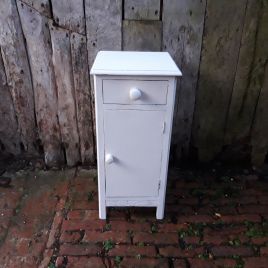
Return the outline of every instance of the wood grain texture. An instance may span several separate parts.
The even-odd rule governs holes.
[[[252,148],[252,157],[251,155],[252,163],[253,165],[260,166],[264,163],[268,150],[268,116],[267,118],[268,110],[268,104],[267,106],[268,100],[268,64],[266,63],[264,82],[262,86],[256,111],[255,120],[253,125],[251,142]]]
[[[129,20],[159,20],[160,18],[160,0],[145,0],[141,1],[131,0],[125,0],[124,3],[124,19]]]
[[[1,0],[0,17],[0,43],[8,84],[10,86],[15,110],[18,121],[18,129],[21,139],[21,145],[26,152],[35,154],[36,152],[35,144],[37,139],[36,134],[36,127],[34,105],[33,88],[32,86],[30,70],[23,36],[15,0]]]
[[[62,27],[78,33],[85,34],[85,20],[84,15],[83,0],[51,0],[52,2],[52,6],[54,21]]]
[[[160,51],[162,42],[161,38],[162,26],[162,22],[158,21],[137,21],[123,20],[123,50],[136,51]]]
[[[176,155],[178,159],[187,156],[189,151],[189,146],[191,135],[193,116],[195,104],[196,86],[197,86],[199,65],[202,41],[203,29],[205,13],[206,1],[186,0],[179,1],[175,0],[164,1],[163,10],[163,50],[168,51],[174,59],[183,72],[182,78],[178,80],[177,87],[176,101],[174,113],[173,139],[173,143],[176,144]]]
[[[72,68],[71,51],[69,31],[62,29],[56,28],[51,22],[49,23],[51,36],[53,55],[53,62],[55,73],[57,89],[58,99],[58,114],[61,133],[62,140],[65,150],[66,155],[66,159],[68,166],[73,166],[77,164],[81,160],[80,155],[79,136],[77,127],[76,108],[74,86]]]
[[[195,113],[194,140],[194,144],[198,151],[198,156],[201,161],[207,161],[211,160],[221,151],[224,137],[225,124],[231,96],[238,57],[242,30],[246,6],[246,0],[222,1],[207,0],[207,5],[205,27],[204,32],[202,53],[200,69],[200,77],[197,92],[197,99]]]
[[[21,152],[20,147],[20,138],[17,131],[18,130],[18,126],[16,118],[9,86],[7,84],[6,76],[3,63],[2,57],[0,52],[0,123],[0,154],[4,155],[7,154],[12,153],[13,155],[17,155]]]
[[[64,159],[61,147],[61,141],[59,125],[57,115],[57,99],[56,84],[52,60],[52,53],[50,35],[48,24],[48,19],[26,5],[21,4],[18,0],[18,10],[20,15],[23,31],[26,39],[27,47],[32,74],[32,78],[34,90],[36,118],[39,134],[44,151],[45,163],[49,166],[56,166],[63,163]]]
[[[253,67],[255,53],[256,41],[256,35],[258,27],[258,22],[261,15],[261,1],[248,0],[245,18],[240,49],[239,56],[235,78],[230,106],[227,121],[225,140],[225,144],[231,144],[244,139],[249,135],[249,131],[253,117],[253,111],[256,104],[256,97],[253,99],[251,95],[250,98],[246,103],[245,101],[249,96],[247,98],[247,92],[250,80],[251,71]]]
[[[74,32],[71,36],[71,42],[72,64],[74,81],[74,85],[76,101],[77,122],[80,140],[80,145],[81,157],[82,163],[94,163],[95,159],[94,150],[94,139],[93,126],[94,122],[92,121],[91,100],[90,87],[88,67],[87,58],[87,46],[85,37]]]
[[[42,15],[51,18],[51,11],[50,0],[19,0],[22,2],[28,5],[40,13]]]

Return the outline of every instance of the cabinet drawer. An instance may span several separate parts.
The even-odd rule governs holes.
[[[103,82],[103,104],[125,104],[129,105],[133,104],[148,105],[165,105],[167,101],[168,85],[168,81],[162,81],[156,80],[158,81],[148,80],[126,80],[105,79]]]

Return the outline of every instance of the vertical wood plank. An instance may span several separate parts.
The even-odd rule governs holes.
[[[131,0],[125,0],[124,3],[124,19],[129,20],[159,20],[160,18],[160,0],[145,0],[141,1]]]
[[[51,18],[51,11],[50,0],[19,0],[22,2],[28,5],[37,11],[41,14],[47,17]]]
[[[77,122],[80,140],[80,145],[81,157],[82,163],[93,163],[95,159],[94,150],[94,139],[93,126],[94,122],[92,121],[91,104],[90,88],[88,67],[87,58],[87,50],[86,37],[76,33],[71,34],[71,42],[72,64],[74,80],[74,85],[76,101]]]
[[[4,155],[10,153],[14,155],[18,155],[21,151],[20,150],[20,138],[17,131],[18,130],[18,126],[15,114],[14,108],[10,91],[10,89],[7,84],[6,76],[3,63],[2,57],[0,52],[0,123],[0,154]]]
[[[200,69],[200,77],[198,87],[195,114],[194,144],[197,148],[200,161],[210,161],[221,151],[223,144],[225,124],[232,91],[239,50],[246,5],[247,0],[219,1],[207,0],[206,18],[203,41],[203,45]]]
[[[161,51],[162,22],[158,21],[133,21],[123,20],[123,50],[136,51],[134,50],[143,51]]]
[[[260,15],[261,5],[261,1],[252,0],[248,0],[243,30],[238,62],[230,107],[227,120],[225,139],[225,144],[231,144],[241,140],[245,141],[245,138],[249,135],[249,131],[253,117],[253,111],[256,104],[256,95],[253,99],[250,95],[250,102],[246,106],[247,91],[249,84],[251,71],[253,66],[256,43],[256,34]]]
[[[56,166],[64,162],[64,158],[61,149],[61,141],[59,125],[57,115],[57,101],[56,84],[52,60],[52,53],[50,35],[48,25],[48,20],[46,17],[42,16],[36,11],[18,1],[17,3],[22,25],[22,28],[26,39],[27,47],[32,74],[33,88],[34,86],[35,105],[37,124],[41,141],[43,146],[45,162],[49,166]]]
[[[266,62],[264,81],[260,94],[258,104],[256,111],[254,124],[253,124],[251,144],[252,146],[252,164],[257,166],[261,166],[264,162],[266,156],[268,152],[268,117],[267,119],[268,111],[268,65]]]
[[[85,34],[85,20],[84,15],[83,0],[75,0],[77,1],[69,0],[52,0],[52,7],[54,20],[62,27],[82,34]]]
[[[33,89],[32,85],[29,65],[23,36],[15,0],[1,0],[0,17],[0,45],[2,49],[2,54],[7,77],[8,83],[11,88],[13,102],[18,122],[18,128],[21,138],[21,145],[26,152],[36,154],[35,143],[37,138],[36,135],[36,129],[34,105]]]
[[[188,0],[183,0],[179,1],[175,0],[170,0],[163,3],[163,50],[168,51],[174,59],[183,72],[183,76],[178,82],[176,98],[176,104],[174,112],[173,143],[176,143],[176,151],[177,159],[188,155],[192,126],[193,116],[195,104],[196,89],[197,83],[202,40],[203,29],[205,13],[206,1]]]
[[[70,42],[69,31],[55,27],[50,21],[49,24],[51,36],[53,55],[53,62],[55,73],[57,89],[58,99],[58,114],[61,133],[62,141],[64,145],[66,155],[66,159],[68,166],[73,166],[80,162],[80,151],[79,138],[77,126],[75,97],[73,77],[72,70],[71,51]]]
[[[87,33],[87,40],[89,69],[91,67],[98,51],[103,50],[121,50],[122,36],[121,32],[122,8],[122,0],[85,0],[86,27]]]

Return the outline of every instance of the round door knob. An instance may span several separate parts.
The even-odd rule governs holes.
[[[105,161],[107,164],[111,164],[114,160],[114,157],[110,154],[106,154],[105,157]]]
[[[137,88],[132,88],[131,90],[130,88],[129,95],[129,96],[131,100],[138,100],[141,96],[141,91]]]

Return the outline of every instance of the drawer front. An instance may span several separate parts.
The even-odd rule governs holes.
[[[129,105],[133,104],[148,105],[165,105],[167,102],[168,85],[168,81],[134,80],[120,80],[105,79],[103,82],[103,104],[125,104]]]

